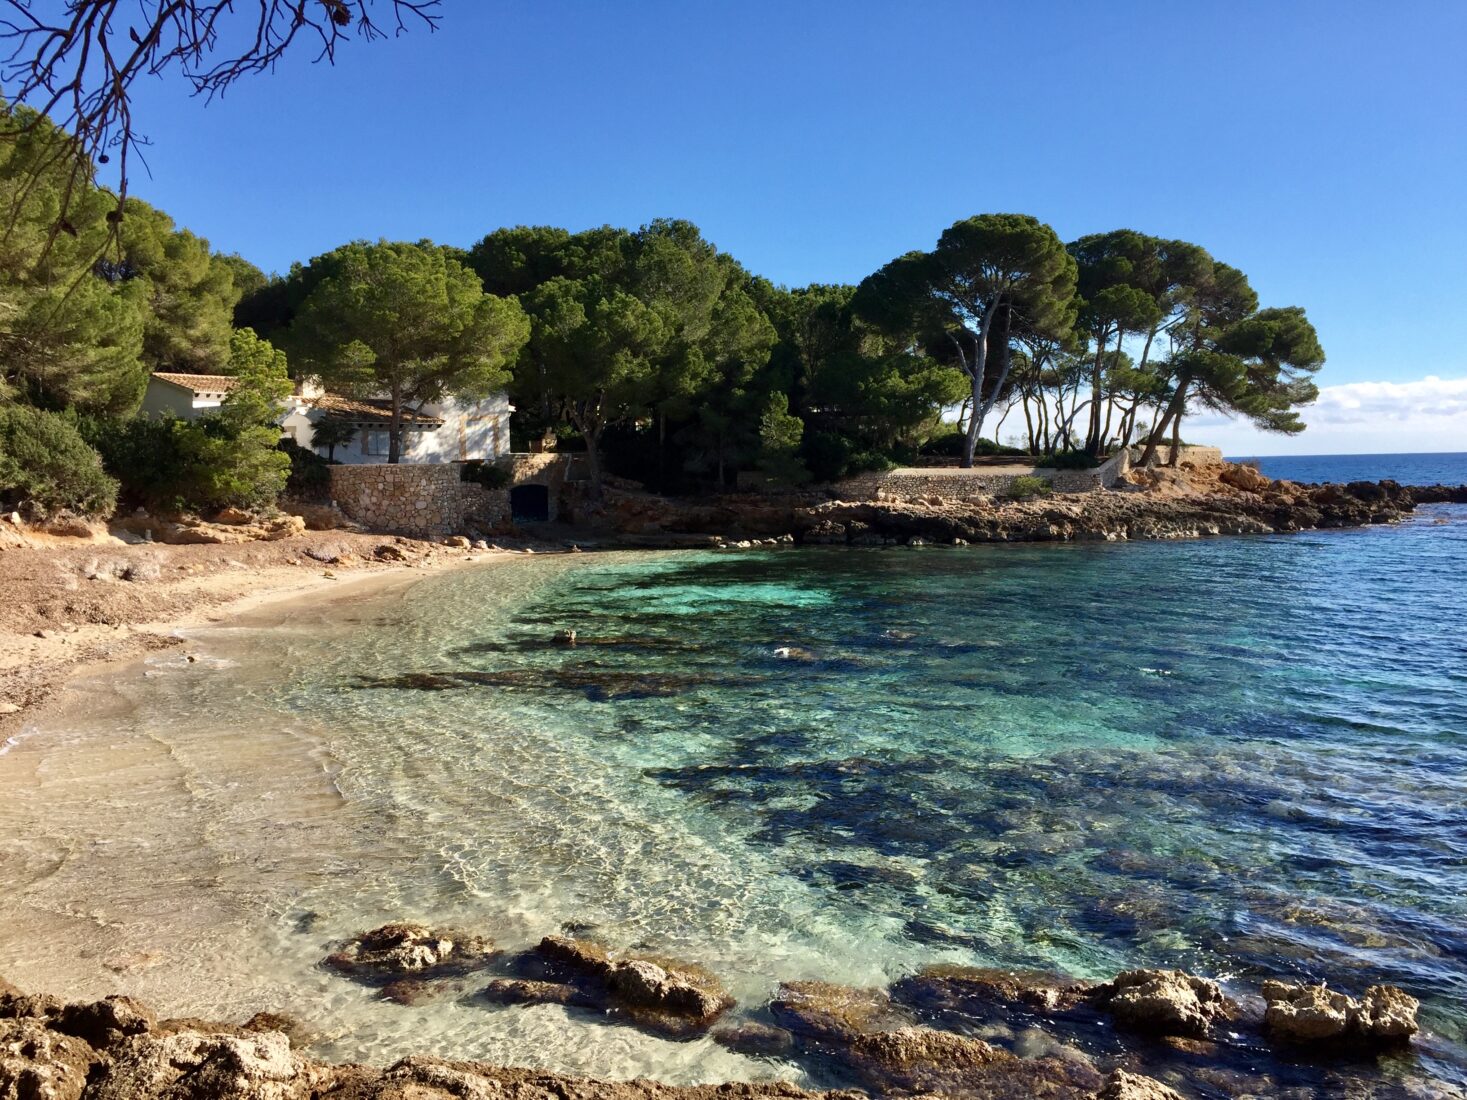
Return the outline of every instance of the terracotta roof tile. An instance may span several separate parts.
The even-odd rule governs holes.
[[[345,419],[387,424],[391,419],[390,408],[385,401],[356,399],[328,392],[323,394],[313,402],[314,406],[330,415]],[[402,416],[403,423],[424,426],[440,426],[443,421],[439,418],[421,415],[409,410],[404,410]]]
[[[237,380],[234,376],[208,375],[168,372],[154,372],[152,376],[184,387],[196,393],[203,392],[226,392],[236,386]]]

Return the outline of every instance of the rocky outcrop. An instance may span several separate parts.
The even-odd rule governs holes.
[[[806,545],[860,545],[991,542],[1040,541],[1104,541],[1193,538],[1230,534],[1260,534],[1398,522],[1419,504],[1467,500],[1467,487],[1404,487],[1393,481],[1314,485],[1268,479],[1252,467],[1224,464],[1188,466],[1134,471],[1134,481],[1114,490],[1059,495],[1035,501],[958,500],[935,497],[897,500],[832,500],[816,491],[782,497],[748,494],[705,500],[666,499],[643,493],[610,492],[597,520],[623,533],[714,533],[735,541],[787,535]]]
[[[694,964],[676,960],[631,956],[616,958],[598,944],[553,935],[512,963],[522,974],[517,978],[492,981],[484,991],[485,998],[504,1004],[556,1004],[597,1009],[659,1036],[681,1039],[702,1035],[735,1004],[716,977]]]
[[[408,975],[424,978],[464,973],[482,966],[495,955],[492,943],[484,937],[452,929],[441,929],[410,922],[393,922],[362,934],[326,958],[325,965],[363,980],[376,981],[392,981]]]
[[[1345,1042],[1374,1047],[1399,1045],[1408,1042],[1418,1029],[1417,1016],[1419,1001],[1395,987],[1378,985],[1369,987],[1359,1000],[1321,985],[1305,985],[1271,981],[1263,983],[1262,994],[1266,1004],[1264,1025],[1271,1037],[1288,1043],[1321,1044]]]
[[[275,541],[303,535],[307,529],[305,520],[299,516],[286,514],[272,517],[248,518],[243,522],[207,522],[196,517],[163,518],[140,511],[117,519],[115,526],[123,531],[157,542],[169,544],[237,544],[256,541]]]
[[[1116,1070],[1107,1079],[1095,1100],[1184,1100],[1178,1092],[1152,1079],[1122,1070]]]
[[[1090,995],[1091,1002],[1108,1012],[1121,1025],[1156,1035],[1201,1038],[1209,1036],[1215,1023],[1233,1019],[1238,1015],[1238,1005],[1224,995],[1216,982],[1175,970],[1154,970],[1138,969],[1121,973],[1110,982],[1096,988]]]

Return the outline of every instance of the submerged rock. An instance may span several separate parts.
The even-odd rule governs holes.
[[[550,935],[517,962],[520,969],[531,973],[526,977],[492,981],[484,991],[484,997],[502,1004],[555,1004],[598,1009],[657,1035],[677,1039],[701,1036],[735,1004],[716,977],[696,965],[682,961],[641,957],[614,958],[601,944]]]
[[[410,974],[424,977],[449,973],[461,973],[480,967],[495,955],[492,943],[483,937],[450,929],[437,929],[411,922],[393,922],[362,934],[324,960],[325,965],[358,978],[381,979]]]
[[[1262,993],[1266,1004],[1264,1026],[1272,1037],[1286,1042],[1300,1044],[1323,1044],[1348,1040],[1373,1046],[1389,1046],[1407,1043],[1418,1030],[1417,1013],[1419,1006],[1417,999],[1392,986],[1371,986],[1360,1000],[1321,985],[1305,985],[1269,980],[1263,984]]]
[[[911,1015],[880,990],[845,987],[823,982],[807,981],[782,984],[769,1010],[808,1052],[832,1060],[861,1086],[878,1095],[896,1092],[933,1093],[979,1098],[1052,1098],[1056,1100],[1090,1100],[1101,1083],[1100,1075],[1082,1059],[1021,1058],[976,1038],[914,1024]]]
[[[894,1000],[925,1011],[950,1012],[980,1018],[990,1015],[996,1009],[1007,1010],[1018,1006],[1042,1014],[1067,1011],[1083,1004],[1091,988],[1089,984],[1049,972],[951,966],[933,966],[896,982],[891,991]]]
[[[1090,995],[1092,1002],[1112,1015],[1117,1022],[1133,1029],[1163,1035],[1206,1038],[1215,1022],[1232,1019],[1238,1015],[1238,1006],[1225,996],[1216,982],[1177,970],[1154,970],[1138,969],[1121,973],[1110,982],[1095,988]]]

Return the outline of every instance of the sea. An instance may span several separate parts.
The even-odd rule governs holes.
[[[1256,462],[1261,472],[1272,478],[1311,483],[1392,480],[1405,485],[1467,485],[1467,452],[1419,453],[1346,455],[1231,456],[1230,460]]]
[[[676,1082],[810,1078],[808,1067],[734,1054],[709,1041],[669,1042],[565,1008],[490,1006],[470,986],[419,1006],[399,1006],[319,965],[332,947],[358,931],[401,918],[477,929],[511,952],[563,931],[702,964],[755,1014],[781,981],[812,978],[877,987],[934,963],[1045,968],[1096,980],[1133,966],[1179,966],[1248,991],[1270,976],[1324,982],[1349,993],[1391,982],[1421,997],[1427,1037],[1399,1074],[1461,1088],[1467,1013],[1467,506],[1436,505],[1394,526],[1174,543],[532,554],[377,586],[357,597],[291,604],[186,635],[183,646],[79,679],[62,710],[31,726],[0,755],[0,975],[71,997],[126,991],[175,1014],[240,1019],[262,1009],[290,1009],[318,1034],[313,1055],[384,1063],[413,1052]],[[1393,456],[1368,472],[1405,481],[1467,481],[1466,456]],[[1349,479],[1354,458],[1264,459],[1267,473]]]

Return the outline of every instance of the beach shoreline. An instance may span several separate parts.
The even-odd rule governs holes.
[[[72,678],[186,644],[186,633],[223,625],[292,600],[335,600],[366,595],[394,581],[413,581],[464,567],[515,560],[524,550],[463,548],[398,537],[331,531],[277,541],[230,545],[125,544],[117,540],[29,537],[24,545],[8,547],[0,560],[5,573],[4,604],[0,608],[0,746],[6,745],[24,727],[47,716]],[[391,545],[402,558],[386,560],[375,551]],[[138,579],[121,579],[130,569]]]

